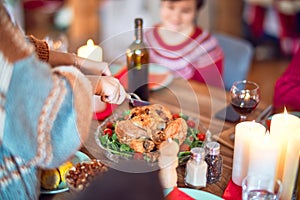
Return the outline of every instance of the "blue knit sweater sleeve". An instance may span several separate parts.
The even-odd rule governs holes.
[[[10,151],[14,155],[23,159],[27,162],[31,162],[37,166],[50,167],[56,167],[70,157],[80,146],[80,137],[77,129],[76,120],[76,114],[72,102],[73,95],[69,84],[64,78],[59,77],[58,89],[54,90],[53,76],[48,65],[39,61],[33,55],[15,64],[9,91],[7,95],[7,102],[6,109],[7,113],[3,143]],[[49,104],[48,109],[45,109],[45,104]],[[52,99],[48,99],[52,94]]]

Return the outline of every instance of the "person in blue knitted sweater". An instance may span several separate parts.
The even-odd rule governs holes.
[[[76,67],[61,67],[51,68],[49,64],[40,60],[35,51],[35,46],[28,42],[20,29],[13,24],[5,8],[2,0],[0,0],[0,199],[23,199],[38,199],[40,188],[38,168],[56,168],[72,156],[81,146],[83,141],[87,138],[92,117],[92,94],[101,95],[106,102],[118,104],[122,103],[126,95],[124,88],[120,85],[119,81],[111,76],[96,76],[89,81]]]

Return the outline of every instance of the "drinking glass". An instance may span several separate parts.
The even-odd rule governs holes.
[[[245,200],[279,200],[279,198],[282,192],[282,184],[280,180],[275,180],[269,177],[259,176],[248,176],[243,179],[242,184],[242,199]]]
[[[240,121],[242,121],[246,120],[247,116],[256,108],[260,100],[260,89],[258,84],[254,82],[246,80],[241,80],[243,81],[238,81],[233,84],[230,91],[231,103],[231,104],[235,110],[236,111],[240,114]]]

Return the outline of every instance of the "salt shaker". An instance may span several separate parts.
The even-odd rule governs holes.
[[[185,185],[192,188],[199,189],[203,187],[206,187],[207,175],[207,165],[205,161],[205,150],[199,147],[195,147],[191,149],[191,154],[192,154],[186,165],[186,170],[185,177],[184,182],[185,180]]]
[[[160,152],[160,155],[158,160],[158,164],[160,168],[159,175],[161,183],[163,188],[172,188],[177,186],[177,173],[176,169],[178,165],[178,159],[177,155],[179,151],[179,145],[174,141],[170,138],[168,138],[168,140],[161,143],[159,148]]]
[[[206,154],[205,159],[206,162],[208,166],[207,173],[207,183],[209,183],[209,184],[218,182],[221,178],[222,170],[222,166],[223,160],[220,154],[220,144],[216,142],[208,142],[205,147]]]

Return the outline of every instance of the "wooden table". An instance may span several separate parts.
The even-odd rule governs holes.
[[[233,141],[229,137],[230,134],[234,133],[235,124],[223,121],[216,118],[213,116],[221,109],[228,105],[229,99],[228,92],[217,88],[209,87],[203,84],[200,84],[194,81],[187,81],[180,79],[175,79],[168,87],[157,91],[151,92],[150,97],[150,102],[161,104],[170,109],[173,113],[177,113],[181,112],[189,116],[199,119],[199,123],[208,129],[212,134],[212,139],[221,142],[221,154],[223,158],[223,166],[222,179],[215,184],[209,184],[203,190],[214,194],[221,197],[231,177],[233,156]],[[94,138],[94,134],[98,126],[101,122],[94,120],[92,123],[90,137],[85,144],[85,148],[81,149],[91,156],[100,159],[105,159],[99,149]],[[54,195],[41,195],[40,199],[66,199],[71,197],[69,191]],[[261,102],[253,113],[248,118],[248,120],[253,120],[268,106]],[[178,187],[185,187],[184,182],[184,177],[185,169],[184,166],[177,169],[178,175]]]

